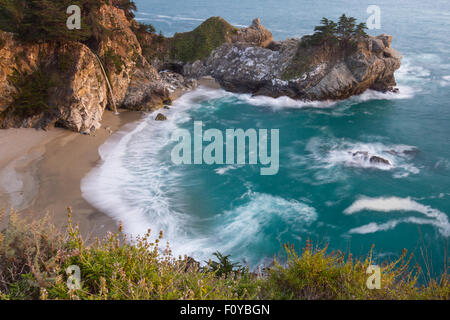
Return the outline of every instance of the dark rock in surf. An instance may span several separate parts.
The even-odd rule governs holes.
[[[391,165],[390,161],[381,157],[377,156],[372,156],[369,161],[371,162],[369,163],[376,164]]]
[[[165,121],[169,119],[164,115],[160,113],[156,116],[155,120],[158,121]]]

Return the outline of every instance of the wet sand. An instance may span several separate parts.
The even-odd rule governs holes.
[[[67,207],[71,207],[73,212],[73,221],[78,224],[83,235],[92,238],[103,236],[106,232],[117,230],[117,223],[110,217],[91,206],[82,196],[80,188],[80,183],[82,179],[100,160],[98,149],[112,134],[128,123],[135,122],[142,117],[143,113],[121,110],[121,115],[115,116],[111,111],[105,111],[101,127],[93,136],[85,135],[56,128],[47,131],[30,129],[16,129],[0,130],[0,210],[4,208],[6,217],[11,209],[18,211],[21,216],[31,220],[38,219],[49,214],[53,223],[60,228],[66,226],[68,220]]]

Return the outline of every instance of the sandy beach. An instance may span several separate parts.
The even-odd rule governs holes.
[[[66,130],[57,128],[46,131],[31,129],[14,129],[0,130],[0,210],[4,210],[7,217],[11,209],[18,211],[21,216],[31,220],[40,218],[49,214],[53,223],[59,227],[64,227],[68,222],[67,207],[71,207],[73,212],[73,221],[78,224],[83,235],[93,238],[117,229],[117,223],[105,214],[95,209],[81,196],[80,181],[100,160],[98,149],[111,135],[126,124],[139,120],[142,116],[142,112],[136,112],[121,110],[120,116],[115,116],[111,111],[105,111],[101,128],[93,135],[84,135]]]
[[[82,196],[80,186],[81,181],[91,169],[95,167],[100,161],[99,148],[110,136],[126,125],[137,121],[142,118],[142,112],[119,110],[121,115],[117,116],[110,111],[105,111],[102,122],[102,127],[92,135],[84,135],[60,128],[54,128],[48,131],[31,129],[12,129],[0,130],[0,213],[3,209],[6,218],[11,210],[15,210],[23,217],[32,220],[41,218],[49,214],[53,223],[58,227],[62,228],[66,226],[68,220],[67,207],[72,208],[74,223],[78,224],[83,235],[90,238],[100,237],[109,231],[116,231],[118,222],[91,206]],[[219,85],[211,77],[204,77],[198,81],[199,85],[219,90]],[[178,90],[172,93],[172,100],[177,99],[187,91]],[[0,223],[0,229],[4,227],[7,219]]]

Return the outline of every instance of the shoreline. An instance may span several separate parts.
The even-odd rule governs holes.
[[[116,231],[118,223],[106,214],[94,208],[82,197],[80,183],[84,176],[97,165],[100,160],[99,149],[111,135],[120,130],[124,125],[138,121],[142,118],[142,112],[136,111],[120,110],[120,115],[116,116],[110,111],[106,110],[103,115],[102,126],[94,135],[86,135],[58,128],[54,128],[47,131],[31,129],[8,129],[0,131],[0,148],[9,151],[0,155],[0,211],[4,210],[5,216],[0,226],[1,230],[5,225],[11,209],[15,210],[20,217],[30,221],[42,218],[48,214],[53,224],[60,228],[66,226],[68,221],[67,207],[71,207],[73,223],[78,224],[82,235],[89,238],[101,237],[110,231]]]
[[[143,113],[139,111],[132,111],[121,109],[118,117],[111,111],[105,110],[102,121],[102,127],[92,135],[84,135],[64,129],[56,128],[47,131],[32,129],[10,129],[0,130],[0,149],[9,151],[0,154],[0,212],[4,211],[4,219],[0,223],[0,230],[6,226],[6,221],[12,208],[19,216],[29,221],[43,218],[48,214],[53,224],[60,228],[66,226],[68,221],[67,207],[72,208],[72,219],[74,223],[79,225],[82,235],[88,238],[102,237],[108,232],[116,232],[119,222],[107,214],[95,208],[83,198],[81,190],[81,181],[88,173],[98,165],[101,160],[99,149],[108,139],[127,125],[135,123],[143,118]],[[220,88],[214,79],[206,77],[198,80],[198,85],[214,89]],[[173,102],[189,91],[177,90],[172,93]]]

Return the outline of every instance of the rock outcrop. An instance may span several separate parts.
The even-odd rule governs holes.
[[[378,164],[386,165],[390,166],[391,165],[390,161],[381,157],[377,156],[372,156],[369,161],[371,162],[369,163]]]
[[[164,115],[161,113],[160,113],[156,116],[155,121],[165,121],[169,119]]]
[[[54,125],[85,133],[92,133],[100,127],[103,111],[114,106],[141,111],[154,110],[168,104],[182,91],[196,88],[198,78],[206,76],[212,77],[224,88],[230,91],[275,97],[286,96],[297,99],[314,100],[344,99],[369,89],[396,92],[394,73],[400,66],[402,56],[391,47],[392,38],[388,35],[360,38],[350,46],[323,44],[313,45],[308,42],[309,37],[274,42],[270,32],[256,18],[248,28],[236,28],[220,17],[212,17],[191,32],[177,34],[172,38],[166,38],[148,31],[111,2],[100,6],[92,13],[98,17],[97,22],[103,33],[84,42],[68,41],[37,41],[33,43],[20,42],[10,33],[0,31],[0,128],[27,127],[46,128]]]
[[[401,55],[391,47],[392,37],[384,34],[377,37],[360,38],[353,45],[330,44],[312,45],[307,42],[308,37],[268,43],[264,40],[257,43],[242,41],[224,43],[213,51],[207,58],[190,63],[185,64],[183,70],[185,76],[197,78],[203,76],[211,76],[225,88],[230,91],[275,97],[286,96],[297,99],[314,100],[335,100],[344,99],[361,93],[368,89],[380,91],[394,91],[395,82],[394,73],[401,65]],[[252,26],[239,34],[252,34],[251,30],[261,30],[259,21],[255,20]]]
[[[162,75],[143,55],[142,48],[134,32],[136,21],[127,18],[123,10],[107,3],[99,7],[97,14],[99,23],[104,30],[108,30],[99,42],[86,44],[74,41],[56,42],[23,43],[15,40],[14,34],[0,31],[0,128],[25,127],[46,128],[52,126],[61,126],[77,132],[92,133],[100,127],[102,116],[106,108],[115,102],[116,106],[136,110],[150,110],[163,107],[171,98],[173,92],[178,89],[187,90],[195,87],[196,81],[185,81],[182,75],[171,76],[167,74]],[[43,93],[41,97],[34,97],[34,91]],[[111,85],[111,93],[107,84],[107,78]],[[106,71],[106,79],[103,72],[102,65]]]
[[[391,166],[392,165],[390,161],[377,155],[372,155],[368,153],[370,152],[364,151],[356,151],[358,152],[351,153],[354,159],[357,160],[367,161],[372,164],[381,165]]]
[[[271,32],[262,25],[260,19],[256,18],[249,27],[245,28],[238,29],[235,33],[231,35],[230,42],[232,43],[236,43],[240,42],[249,44],[249,45],[261,47],[266,47],[273,42],[273,36]]]
[[[93,131],[100,127],[100,122],[107,103],[107,89],[100,66],[91,50],[86,46],[77,42],[68,42],[63,45],[52,43],[22,45],[15,40],[12,34],[0,32],[0,36],[5,45],[0,50],[0,94],[2,98],[0,104],[0,123],[1,127],[35,127],[44,128],[52,124],[63,126],[78,132]],[[47,107],[35,110],[29,110],[9,107],[14,103],[14,98],[21,89],[16,87],[12,79],[13,75],[24,77],[40,71],[46,74],[45,79],[54,84],[49,85],[46,97]],[[39,96],[30,96],[38,102]]]
[[[239,29],[233,26],[220,17],[211,17],[191,32],[180,33],[176,33],[173,38],[168,39],[167,46],[168,53],[163,59],[166,63],[181,66],[187,63],[192,63],[196,61],[206,59],[211,53],[214,50],[225,44],[236,43],[245,43],[252,46],[265,47],[269,45],[273,40],[272,33],[262,26],[259,19],[255,19],[251,26]]]

